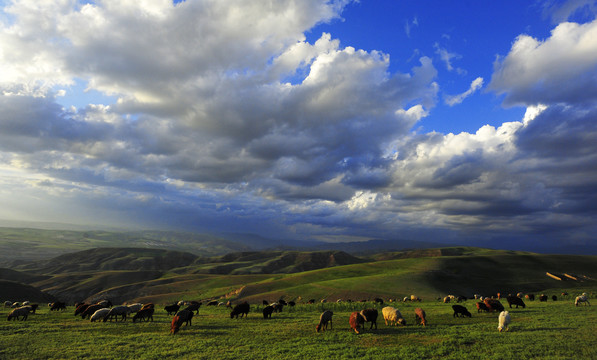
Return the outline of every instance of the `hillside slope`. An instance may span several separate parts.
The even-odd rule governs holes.
[[[294,251],[269,251],[267,252],[249,252],[233,253],[215,258],[202,258],[195,261],[198,266],[194,273],[227,274],[234,275],[288,273],[294,273],[330,267],[361,263],[367,261],[341,251],[306,251],[302,252]]]
[[[19,270],[39,273],[44,274],[60,274],[78,272],[93,272],[115,270],[167,270],[178,267],[187,266],[191,264],[197,259],[196,255],[184,252],[176,251],[142,248],[95,248],[74,253],[62,255],[45,261],[40,261],[21,265],[17,267]]]
[[[0,294],[2,294],[2,302],[6,301],[17,302],[29,301],[31,302],[46,303],[56,301],[56,297],[41,291],[35,287],[17,282],[5,280],[0,280]]]
[[[443,248],[377,255],[370,259],[357,258],[342,252],[243,252],[212,258],[201,258],[187,253],[137,249],[100,249],[59,257],[39,268],[40,274],[48,276],[32,284],[38,288],[64,300],[79,301],[86,299],[110,298],[113,302],[150,301],[161,303],[184,299],[226,299],[259,302],[264,299],[274,300],[280,298],[301,300],[325,298],[329,300],[344,299],[401,298],[413,293],[429,299],[451,294],[470,296],[477,292],[483,295],[514,292],[532,292],[555,288],[578,289],[596,287],[595,281],[558,281],[546,276],[546,272],[578,274],[597,279],[596,256],[550,255],[472,248]]]

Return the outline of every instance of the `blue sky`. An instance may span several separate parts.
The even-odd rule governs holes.
[[[287,240],[347,241],[373,239],[400,239],[485,245],[497,242],[525,248],[595,244],[597,164],[597,1],[585,0],[553,1],[299,1],[137,1],[16,0],[0,2],[0,172],[0,219],[70,223],[101,227],[159,228],[204,232],[240,232]]]

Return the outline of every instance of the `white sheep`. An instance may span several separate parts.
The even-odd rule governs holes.
[[[511,318],[508,311],[502,311],[499,316],[498,319],[498,331],[500,332],[509,330],[509,325],[511,321]]]
[[[588,301],[588,297],[586,293],[584,293],[581,295],[576,297],[575,302],[575,306],[577,306],[581,303],[584,303],[584,305],[588,304],[590,307],[590,302]]]
[[[19,320],[19,317],[23,317],[21,320],[25,321],[27,318],[31,310],[31,306],[22,306],[24,307],[19,307],[12,310],[8,316],[7,320],[10,321],[13,317],[15,320]]]
[[[119,320],[117,318],[118,316],[122,316],[122,321],[126,321],[126,316],[131,313],[130,312],[130,308],[127,306],[117,306],[112,308],[108,314],[104,317],[103,321],[106,322],[109,318],[110,320],[113,318],[117,320],[115,321]]]
[[[393,307],[388,306],[388,307],[383,307],[382,312],[384,319],[386,325],[388,325],[388,321],[391,325],[395,325],[399,324],[402,325],[406,325],[406,322],[399,310]]]
[[[97,320],[103,320],[110,311],[112,309],[108,308],[102,308],[97,310],[96,310],[90,318],[91,323],[92,322],[94,322]]]

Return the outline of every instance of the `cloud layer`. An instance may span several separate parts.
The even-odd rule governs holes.
[[[548,39],[540,40],[521,34],[507,54],[496,61],[489,89],[504,96],[504,104],[528,106],[526,118],[496,127],[486,125],[473,134],[413,133],[412,128],[435,107],[439,90],[437,71],[430,58],[423,56],[411,70],[389,72],[390,57],[379,51],[365,51],[344,45],[325,32],[311,44],[303,35],[317,24],[340,18],[345,1],[235,1],[185,1],[175,5],[166,0],[127,2],[104,0],[83,5],[73,0],[49,1],[15,1],[4,9],[0,31],[0,200],[12,207],[0,211],[0,218],[22,218],[223,231],[254,232],[269,236],[334,240],[346,237],[402,237],[489,238],[497,234],[587,240],[594,234],[597,137],[596,123],[597,22],[559,24]],[[114,97],[116,101],[77,108],[61,105],[81,82],[86,88]],[[483,79],[478,77],[467,92],[446,100],[455,105],[482,87]]]

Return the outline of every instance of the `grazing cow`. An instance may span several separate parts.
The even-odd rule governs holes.
[[[236,305],[231,312],[230,315],[231,319],[236,317],[238,319],[240,314],[241,319],[244,316],[248,316],[248,314],[250,310],[250,306],[247,302],[243,302],[243,303]]]
[[[267,300],[263,300],[262,303],[262,304],[267,306],[268,304],[269,306],[269,302]]]
[[[490,312],[498,311],[499,312],[504,311],[504,307],[503,306],[499,301],[500,300],[486,298],[484,301],[485,305],[486,305]]]
[[[16,320],[19,320],[26,321],[30,312],[31,308],[30,306],[23,306],[14,309],[10,312],[7,318],[8,322],[9,321],[14,318],[16,322]],[[18,318],[22,317],[22,319]]]
[[[164,309],[165,310],[167,311],[168,315],[173,315],[177,313],[179,311],[180,307],[179,305],[175,303],[175,304],[165,306]]]
[[[477,302],[476,305],[478,312],[478,313],[482,311],[489,312],[489,310],[484,302]]]
[[[526,306],[524,302],[521,298],[514,296],[508,296],[506,300],[507,300],[508,303],[510,308],[512,308],[512,305],[516,305],[516,309],[517,308],[520,306],[522,306],[522,308],[525,308]]]
[[[327,310],[320,315],[320,321],[318,325],[316,327],[316,332],[318,332],[322,330],[327,330],[328,322],[330,325],[330,329],[332,329],[332,323],[333,311]]]
[[[274,311],[274,306],[270,305],[267,305],[263,310],[263,315],[264,319],[271,318],[272,314]]]
[[[374,301],[374,302],[378,304],[383,305],[384,303],[383,299],[379,298],[375,298]]]
[[[280,300],[279,298],[278,303],[284,306],[288,305],[288,304],[285,300],[281,299]]]
[[[28,306],[32,308],[31,309],[30,311],[32,314],[36,314],[36,310],[38,309],[39,305],[37,304],[32,304]]]
[[[156,306],[152,303],[146,303],[146,305],[145,303],[141,309],[142,310],[151,308],[154,309],[155,307]]]
[[[315,299],[310,299],[309,301],[308,299],[308,304],[314,304],[315,303]]]
[[[375,309],[370,308],[372,309],[365,309],[360,312],[361,316],[364,318],[364,322],[371,322],[370,329],[372,329],[374,325],[376,330],[377,328],[377,323],[376,323],[378,316],[378,311]],[[364,328],[364,323],[363,326]]]
[[[201,305],[201,303],[199,302],[193,301],[183,310],[195,311],[195,314],[198,315],[199,309]]]
[[[66,304],[63,302],[53,302],[51,306],[50,311],[55,311],[66,310]]]
[[[543,294],[541,294],[539,298],[539,301],[542,302],[547,302],[548,299],[547,295]]]
[[[388,325],[388,321],[391,325],[406,325],[406,322],[399,310],[393,307],[387,306],[382,309],[382,314],[384,318],[385,324]]]
[[[450,296],[446,296],[443,298],[443,302],[445,303],[449,303],[451,300]]]
[[[453,317],[472,317],[471,313],[465,307],[461,305],[452,305],[452,308],[454,312],[453,315]]]
[[[114,306],[110,300],[103,299],[105,300],[98,301],[97,304],[102,305],[104,307],[110,308]]]
[[[141,320],[145,321],[149,321],[153,322],[153,316],[155,309],[153,308],[146,308],[138,311],[134,316],[132,320],[134,323],[137,320],[141,321]]]
[[[280,303],[273,303],[269,305],[273,307],[273,311],[277,313],[280,312],[284,311],[283,310],[284,305],[283,305]]]
[[[170,333],[173,335],[177,333],[185,322],[187,326],[191,326],[192,324],[193,312],[186,310],[182,310],[178,312],[177,312],[173,318],[171,324],[171,329]]]
[[[586,293],[584,293],[581,295],[576,297],[575,300],[575,306],[579,306],[581,302],[583,305],[587,305],[587,303],[590,307],[590,301],[589,303],[588,297]]]
[[[75,313],[74,311],[74,316],[76,316],[84,312],[90,305],[91,304],[82,303],[84,304],[79,304],[76,308]]]
[[[297,304],[293,301],[289,301],[288,303],[289,304],[287,305],[292,307],[296,305]]]
[[[355,331],[355,333],[359,334],[359,330],[366,320],[363,317],[360,313],[355,311],[351,313],[349,320],[349,322],[351,329]]]
[[[556,295],[552,295],[552,301],[557,301],[557,296]]]
[[[534,301],[535,299],[535,295],[533,294],[527,294],[526,293],[525,298],[530,301]]]
[[[509,330],[509,325],[511,321],[511,318],[508,311],[502,311],[499,316],[498,319],[498,331],[500,332]]]
[[[415,311],[415,323],[419,323],[423,326],[425,327],[427,323],[426,318],[426,314],[424,310],[420,308],[416,308]]]
[[[218,305],[218,301],[216,300],[211,300],[213,301],[209,301],[206,306],[216,306]]]

